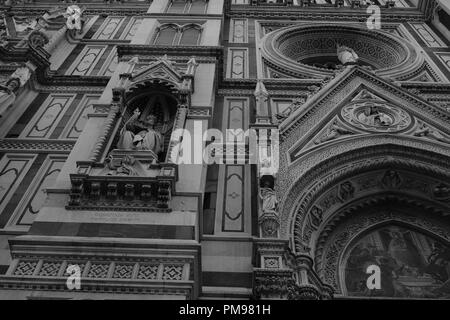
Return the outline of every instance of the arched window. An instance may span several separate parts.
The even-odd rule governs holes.
[[[205,14],[208,2],[204,0],[192,0],[192,3],[190,8],[189,13],[194,14]]]
[[[185,0],[172,0],[169,5],[167,12],[170,13],[184,13],[188,4],[189,3]]]
[[[178,33],[178,27],[174,25],[164,25],[160,27],[160,28],[156,38],[154,42],[155,45],[173,45],[176,37]]]
[[[182,13],[189,14],[205,14],[208,3],[208,0],[171,0],[169,5],[167,8],[167,13],[182,14]]]
[[[183,26],[179,26],[175,24],[170,23],[161,25],[154,41],[153,40],[153,44],[158,45],[178,45],[191,46],[198,45],[200,40],[201,32],[202,29],[200,25],[194,24],[190,24]]]
[[[201,30],[198,26],[194,25],[193,25],[183,28],[183,29],[179,45],[198,45],[199,40],[200,38]]]

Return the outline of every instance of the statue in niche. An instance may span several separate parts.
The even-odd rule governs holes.
[[[358,120],[363,123],[371,126],[382,127],[389,126],[393,124],[393,120],[392,119],[388,114],[384,112],[377,106],[369,102],[363,112],[358,115]]]
[[[338,58],[343,65],[353,65],[358,63],[359,57],[354,50],[348,47],[339,45],[337,47],[337,52]]]
[[[425,137],[446,143],[450,143],[450,140],[445,138],[441,133],[431,128],[424,123],[422,122],[414,133],[414,136],[421,137]]]
[[[264,179],[263,184],[260,188],[260,197],[262,200],[262,210],[263,214],[266,213],[277,213],[278,201],[276,194],[270,181],[269,180],[265,180]]]
[[[0,117],[2,117],[5,112],[13,105],[16,99],[16,93],[19,89],[21,87],[27,82],[30,76],[30,69],[27,67],[20,67],[11,75],[5,85],[0,85]]]
[[[134,112],[133,116],[126,122],[121,132],[121,135],[118,144],[118,148],[132,150],[146,150],[151,151],[157,155],[163,150],[163,138],[161,133],[155,130],[155,126],[157,118],[154,114],[147,115],[144,120],[138,118],[141,114],[138,108]]]

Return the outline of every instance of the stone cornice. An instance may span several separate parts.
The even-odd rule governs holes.
[[[365,8],[352,9],[350,8],[337,8],[333,6],[329,7],[304,7],[298,6],[280,7],[278,11],[276,7],[250,6],[240,6],[232,6],[231,10],[227,13],[227,17],[233,18],[242,17],[261,19],[289,19],[293,18],[303,20],[319,20],[342,21],[367,21],[368,15]],[[426,21],[424,13],[416,9],[402,9],[398,10],[381,8],[381,14],[384,22]]]
[[[154,56],[173,55],[191,57],[193,56],[198,57],[214,57],[219,61],[223,61],[223,47],[219,46],[169,46],[151,45],[153,46],[145,45],[123,44],[117,46],[117,51],[119,58],[123,56],[133,55]]]
[[[282,80],[278,79],[262,79],[265,86],[269,91],[282,91],[286,92],[290,90],[297,92],[302,91],[309,91],[309,87],[314,85],[318,85],[322,84],[322,80],[318,79],[286,79]],[[257,83],[257,79],[223,79],[220,84],[220,89],[223,90],[245,90],[243,91],[252,90],[252,95]]]
[[[0,152],[12,152],[19,153],[23,152],[54,153],[61,153],[68,154],[72,149],[76,141],[74,140],[59,140],[27,139],[7,139],[0,139]]]
[[[145,2],[145,3],[109,4],[103,3],[82,3],[82,2],[77,5],[86,8],[83,14],[86,15],[110,15],[133,16],[139,16],[147,14],[149,3]],[[0,10],[6,11],[11,15],[23,16],[26,15],[42,15],[47,11],[57,6],[62,7],[66,7],[71,4],[57,3],[37,4],[37,3],[18,5],[10,6],[0,5]]]

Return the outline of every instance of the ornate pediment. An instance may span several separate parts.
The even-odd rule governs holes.
[[[449,115],[436,107],[427,103],[401,88],[360,68],[349,68],[339,75],[310,98],[301,109],[294,112],[286,119],[280,125],[285,146],[288,150],[290,163],[305,155],[326,145],[338,143],[344,140],[358,139],[364,136],[370,139],[377,135],[390,135],[399,139],[418,139],[427,142],[450,145],[450,133],[446,131],[445,122],[450,120]],[[340,98],[339,90],[349,90],[348,83],[353,82],[353,88],[349,91],[345,91],[344,99]],[[299,130],[304,132],[294,142],[289,136],[298,134]],[[306,123],[313,124],[307,128]],[[302,128],[297,127],[303,122]],[[329,105],[329,101],[336,102]]]
[[[120,75],[121,79],[120,89],[121,88],[127,92],[138,90],[144,87],[155,86],[161,86],[165,87],[171,92],[175,94],[190,95],[194,90],[194,77],[197,65],[195,58],[192,58],[186,63],[185,68],[181,68],[169,59],[166,54],[164,56],[153,62],[147,65],[140,63],[139,58],[136,56],[128,61],[128,70],[124,73]]]
[[[140,68],[134,68],[131,79],[132,82],[139,82],[148,79],[156,79],[156,78],[168,80],[177,83],[181,82],[182,78],[181,74],[170,60],[169,61],[166,55],[146,67]]]

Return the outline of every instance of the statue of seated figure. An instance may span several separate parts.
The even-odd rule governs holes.
[[[133,115],[125,124],[121,131],[121,135],[118,144],[118,149],[137,150],[148,150],[154,152],[157,156],[163,149],[163,138],[160,132],[159,132],[154,129],[157,117],[151,113],[144,119],[146,120],[139,119],[140,113],[139,109],[136,109]]]

